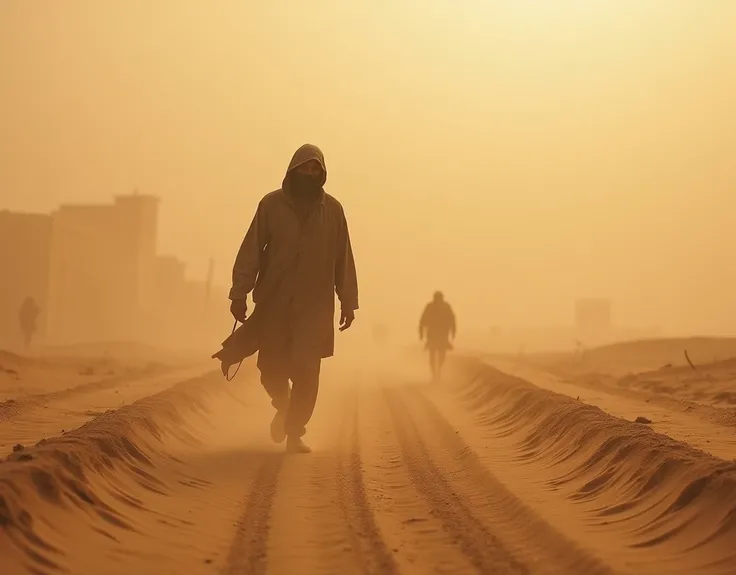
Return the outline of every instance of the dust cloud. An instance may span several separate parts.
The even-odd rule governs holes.
[[[736,560],[736,344],[735,189],[736,183],[736,2],[676,0],[476,0],[405,2],[173,0],[26,2],[0,2],[0,570],[4,573],[293,573],[726,574]],[[234,263],[268,258],[256,231],[241,244],[256,214],[272,223],[280,207],[268,192],[325,176],[327,224],[337,223],[314,262],[336,272],[334,357],[293,367],[287,378],[253,354],[224,366],[228,381],[212,358],[242,318],[242,300],[231,307]],[[302,342],[330,347],[324,324],[300,323]],[[360,304],[351,326],[349,303],[354,255]],[[320,146],[308,162],[289,161],[305,142]],[[440,291],[453,313],[428,307]],[[298,410],[308,427],[302,443]]]
[[[186,262],[188,278],[203,282],[214,257],[214,284],[227,287],[235,253],[260,196],[278,187],[290,155],[302,142],[314,142],[324,150],[331,170],[327,188],[345,204],[359,265],[363,321],[355,323],[356,332],[385,322],[396,337],[410,339],[423,302],[441,288],[455,304],[463,327],[458,337],[487,339],[493,328],[546,330],[571,326],[574,300],[587,297],[610,298],[620,327],[649,333],[727,333],[733,329],[735,280],[731,260],[734,168],[734,38],[730,32],[736,9],[726,2],[597,2],[593,8],[582,2],[442,2],[351,5],[329,0],[314,6],[220,2],[211,6],[192,1],[108,5],[78,0],[52,6],[5,2],[0,21],[0,124],[0,206],[14,211],[48,213],[65,204],[99,205],[136,190],[159,198],[158,251]]]

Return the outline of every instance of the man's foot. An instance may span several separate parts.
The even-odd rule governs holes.
[[[284,411],[277,411],[272,420],[270,427],[270,431],[271,439],[276,443],[282,443],[286,438],[285,423],[286,415]]]
[[[303,442],[301,438],[297,437],[288,437],[286,448],[289,453],[311,453],[311,448]]]

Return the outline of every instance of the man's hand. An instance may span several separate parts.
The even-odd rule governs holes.
[[[355,318],[355,314],[354,310],[346,310],[341,310],[340,324],[339,331],[344,331],[348,329],[352,324]]]
[[[232,300],[230,308],[231,313],[236,321],[243,323],[245,322],[247,311],[247,299],[238,299],[236,300]]]

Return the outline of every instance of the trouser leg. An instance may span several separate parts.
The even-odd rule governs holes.
[[[317,358],[307,358],[293,359],[290,372],[292,385],[290,405],[286,421],[287,436],[302,437],[306,432],[306,425],[312,417],[316,403],[318,393],[321,359]]]
[[[446,353],[444,349],[439,349],[437,352],[437,373],[439,374],[441,371],[445,361],[445,355]]]
[[[289,406],[289,398],[290,394],[288,365],[283,361],[270,360],[266,361],[259,355],[258,367],[261,373],[260,380],[262,385],[270,397],[273,407],[278,411],[286,411]]]
[[[437,360],[437,350],[432,346],[429,350],[429,357],[431,373],[434,378],[436,376],[437,366],[436,368]]]

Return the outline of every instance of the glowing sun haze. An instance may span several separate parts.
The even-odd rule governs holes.
[[[161,197],[160,251],[184,256],[193,275],[204,276],[209,256],[216,258],[218,282],[228,284],[232,260],[260,196],[278,187],[291,154],[303,142],[317,143],[325,152],[329,173],[327,188],[343,202],[350,222],[361,285],[362,314],[413,330],[423,303],[439,288],[452,300],[462,327],[483,329],[492,324],[569,324],[575,297],[608,296],[615,302],[617,322],[642,325],[659,324],[674,330],[725,331],[736,329],[735,199],[736,179],[736,3],[728,0],[566,0],[350,1],[288,2],[162,0],[27,2],[9,0],[0,4],[0,208],[46,212],[65,202],[100,202],[135,189]]]

